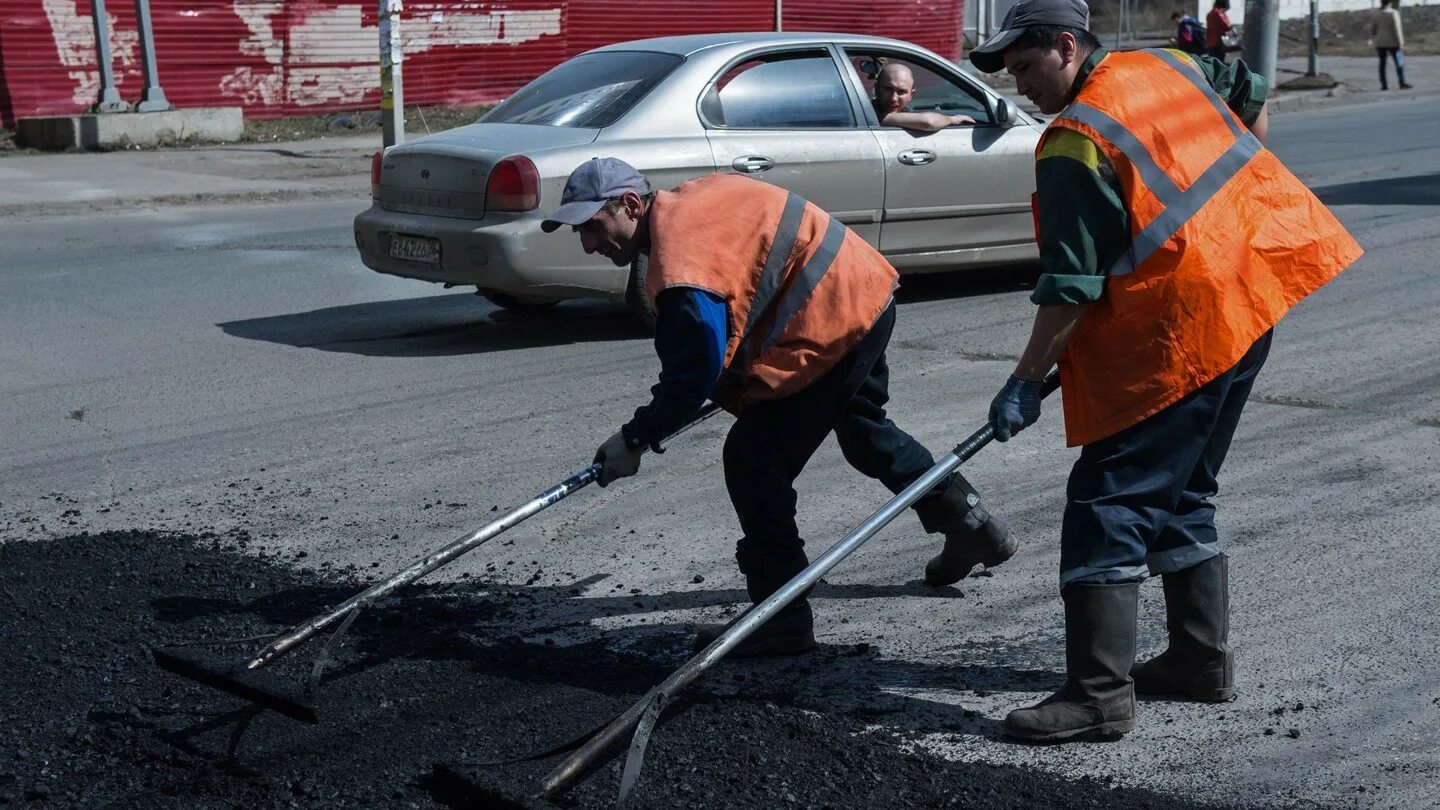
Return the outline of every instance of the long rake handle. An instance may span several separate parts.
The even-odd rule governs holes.
[[[651,704],[658,700],[661,706],[676,694],[690,685],[765,622],[800,595],[812,587],[826,574],[907,508],[995,438],[993,425],[986,424],[947,454],[917,480],[894,497],[777,591],[750,609],[732,626],[578,749],[546,776],[542,784],[543,795],[550,800],[560,796],[576,783],[595,762],[621,744],[625,736],[633,731]],[[1053,372],[1045,379],[1041,395],[1046,396],[1059,387],[1059,375]]]
[[[444,566],[598,479],[602,465],[592,464],[540,494],[530,501],[467,535],[418,560],[397,574],[353,596],[327,612],[310,618],[278,637],[260,651],[247,665],[247,669],[263,668],[341,620],[355,609],[366,606]],[[707,401],[692,420],[665,438],[668,442],[716,413],[720,406]]]

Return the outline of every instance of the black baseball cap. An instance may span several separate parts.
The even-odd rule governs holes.
[[[995,73],[1004,67],[1003,52],[1019,38],[1026,28],[1042,25],[1049,25],[1088,30],[1089,18],[1089,7],[1083,0],[1023,0],[1010,8],[1003,19],[1000,32],[969,52],[969,58],[978,69],[985,73]]]

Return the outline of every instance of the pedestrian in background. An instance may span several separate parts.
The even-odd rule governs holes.
[[[1228,19],[1229,0],[1215,0],[1212,8],[1207,15],[1205,28],[1206,34],[1206,54],[1225,62],[1226,45],[1224,37],[1235,30]]]
[[[1176,10],[1171,16],[1171,20],[1176,29],[1175,35],[1172,41],[1177,48],[1191,54],[1202,55],[1206,54],[1206,28],[1194,17]]]
[[[1380,86],[1382,90],[1388,90],[1387,57],[1394,62],[1400,89],[1410,89],[1411,85],[1406,82],[1404,71],[1404,47],[1402,23],[1396,0],[1382,0],[1381,8],[1372,16],[1371,31],[1374,45],[1378,54]]]

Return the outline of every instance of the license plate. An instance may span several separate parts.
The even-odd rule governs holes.
[[[393,258],[436,265],[440,264],[440,243],[437,239],[401,234],[391,234],[389,245],[389,256]]]

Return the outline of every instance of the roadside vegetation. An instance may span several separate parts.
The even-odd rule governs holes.
[[[247,142],[269,142],[302,140],[381,131],[381,116],[378,110],[354,111],[268,119],[246,119],[243,140]],[[405,110],[406,131],[411,137],[437,132],[472,123],[490,109],[491,105],[466,107],[436,106],[410,107]]]

